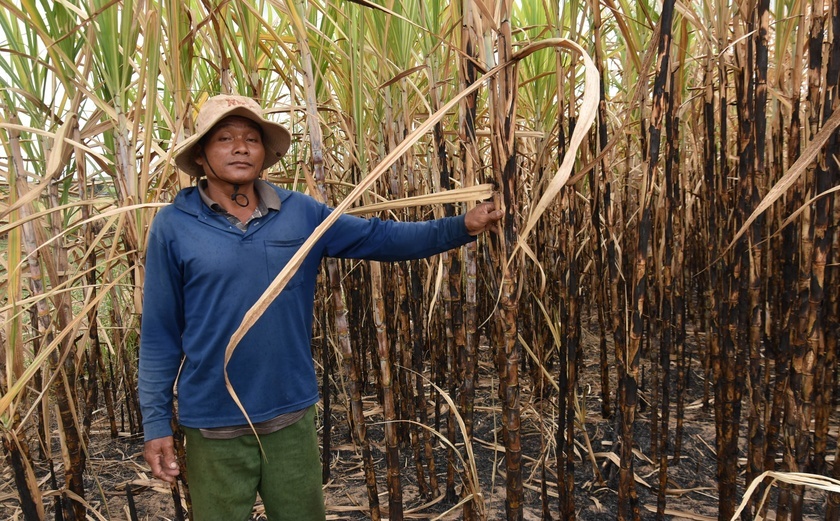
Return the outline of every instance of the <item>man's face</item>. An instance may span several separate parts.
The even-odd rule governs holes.
[[[265,150],[260,127],[250,119],[238,116],[229,116],[218,123],[210,130],[203,140],[202,148],[195,159],[197,164],[203,167],[205,175],[210,183],[220,179],[229,183],[238,184],[246,184],[252,182],[258,178],[261,171],[265,156]]]

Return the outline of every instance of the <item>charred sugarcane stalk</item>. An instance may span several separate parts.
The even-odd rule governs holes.
[[[371,275],[373,306],[373,319],[376,330],[377,348],[379,357],[384,425],[386,453],[387,477],[386,481],[389,495],[389,519],[403,520],[402,490],[400,478],[400,466],[399,449],[397,437],[397,418],[392,381],[392,360],[385,322],[386,313],[382,290],[383,277],[381,267],[378,262],[371,262]]]
[[[503,277],[499,305],[497,335],[495,342],[498,347],[496,363],[500,377],[499,394],[502,405],[502,422],[505,446],[506,492],[505,508],[508,521],[515,521],[523,519],[522,449],[521,445],[519,368],[521,360],[517,321],[519,288],[521,273],[521,254],[510,263],[504,262]],[[517,68],[511,64],[492,81],[491,96],[496,112],[491,116],[492,133],[494,137],[492,149],[493,165],[502,194],[504,239],[500,249],[501,257],[506,260],[511,258],[517,239],[517,191],[518,181],[514,135],[515,131],[516,83]],[[509,18],[511,10],[511,2],[505,0],[503,19],[499,26],[498,49],[500,63],[509,63],[512,55],[511,23]]]

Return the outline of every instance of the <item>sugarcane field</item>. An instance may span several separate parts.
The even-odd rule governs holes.
[[[602,1],[475,0],[0,0],[0,519],[77,521],[234,519],[213,504],[232,508],[253,520],[522,520],[840,521],[840,13],[840,0]],[[246,443],[259,470],[224,469],[209,447],[237,462]]]

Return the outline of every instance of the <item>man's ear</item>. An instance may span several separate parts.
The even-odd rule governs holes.
[[[196,164],[203,167],[205,163],[203,149],[199,144],[194,151],[193,155],[193,159]]]

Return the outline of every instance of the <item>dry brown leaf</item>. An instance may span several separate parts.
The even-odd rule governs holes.
[[[716,517],[703,516],[703,515],[690,512],[664,508],[664,514],[666,515],[698,521],[717,521]],[[647,504],[643,506],[647,510],[651,512],[656,512],[657,508],[655,506],[647,505]]]
[[[461,202],[474,201],[482,201],[491,197],[493,193],[493,184],[483,184],[469,187],[453,189],[438,193],[428,194],[354,207],[345,213],[352,215],[361,215],[371,213],[401,209],[418,206]]]
[[[775,184],[735,235],[729,245],[723,250],[722,255],[732,248],[735,243],[746,231],[756,218],[760,215],[788,190],[812,162],[829,138],[840,125],[840,111],[835,111],[823,126],[785,175]]]

